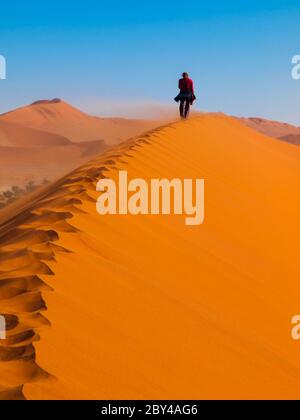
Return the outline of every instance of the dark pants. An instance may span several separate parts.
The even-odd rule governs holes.
[[[190,110],[190,99],[181,99],[180,102],[180,114],[181,118],[188,118]]]

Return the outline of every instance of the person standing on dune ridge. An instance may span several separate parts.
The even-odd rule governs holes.
[[[182,77],[179,81],[179,85],[178,86],[180,90],[179,94],[175,99],[176,102],[180,102],[180,107],[179,109],[181,118],[183,119],[187,119],[189,115],[190,109],[190,107],[196,99],[194,91],[194,85],[193,80],[189,78],[189,74],[185,71],[182,75]]]

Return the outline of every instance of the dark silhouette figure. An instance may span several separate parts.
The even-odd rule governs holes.
[[[192,79],[190,79],[188,73],[185,72],[182,74],[183,78],[179,80],[179,84],[178,86],[180,90],[179,94],[175,99],[176,102],[180,102],[180,115],[182,119],[184,119],[188,118],[190,110],[190,107],[196,99],[194,92],[194,84]]]

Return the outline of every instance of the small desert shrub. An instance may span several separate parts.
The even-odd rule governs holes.
[[[22,188],[16,185],[12,186],[11,189],[9,189],[0,193],[0,209],[1,209],[12,203],[21,197],[22,197],[34,191],[41,186],[45,186],[51,182],[47,179],[44,179],[40,185],[35,184],[35,182],[31,180],[27,182],[27,184]]]

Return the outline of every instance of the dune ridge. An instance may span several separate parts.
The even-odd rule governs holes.
[[[44,328],[51,326],[51,322],[42,314],[48,309],[41,293],[54,290],[45,282],[41,279],[41,275],[51,276],[55,274],[46,262],[55,261],[56,253],[68,253],[72,251],[55,244],[61,232],[75,233],[79,231],[68,222],[76,212],[83,212],[78,206],[82,204],[82,200],[86,201],[95,202],[93,198],[89,196],[84,185],[96,185],[97,180],[102,176],[107,167],[95,168],[92,163],[90,169],[84,166],[83,175],[80,170],[76,170],[49,187],[45,188],[43,193],[36,198],[34,203],[27,204],[27,199],[21,212],[6,220],[0,220],[0,242],[1,246],[0,261],[0,312],[6,318],[7,326],[7,340],[0,340],[0,400],[24,400],[23,388],[26,383],[56,379],[36,364],[36,355],[34,343],[40,339],[40,334]],[[104,163],[109,165],[114,163],[111,158],[122,157],[122,155],[111,154],[107,157],[103,156]],[[127,149],[130,144],[135,142],[135,139],[130,139],[123,148]]]
[[[0,382],[1,398],[55,399],[153,399],[298,398],[300,383],[300,366],[297,344],[290,339],[290,318],[300,308],[296,293],[300,271],[297,243],[300,232],[298,221],[300,194],[297,186],[300,174],[300,153],[297,147],[263,136],[228,116],[206,115],[160,128],[130,140],[75,170],[2,217],[0,232],[1,255],[0,288],[0,311],[10,316],[11,325],[8,342],[1,343]],[[110,216],[102,218],[95,212],[96,182],[103,176],[116,179],[119,170],[127,169],[132,178],[206,178],[206,220],[203,226],[190,229],[183,224],[180,216]]]

